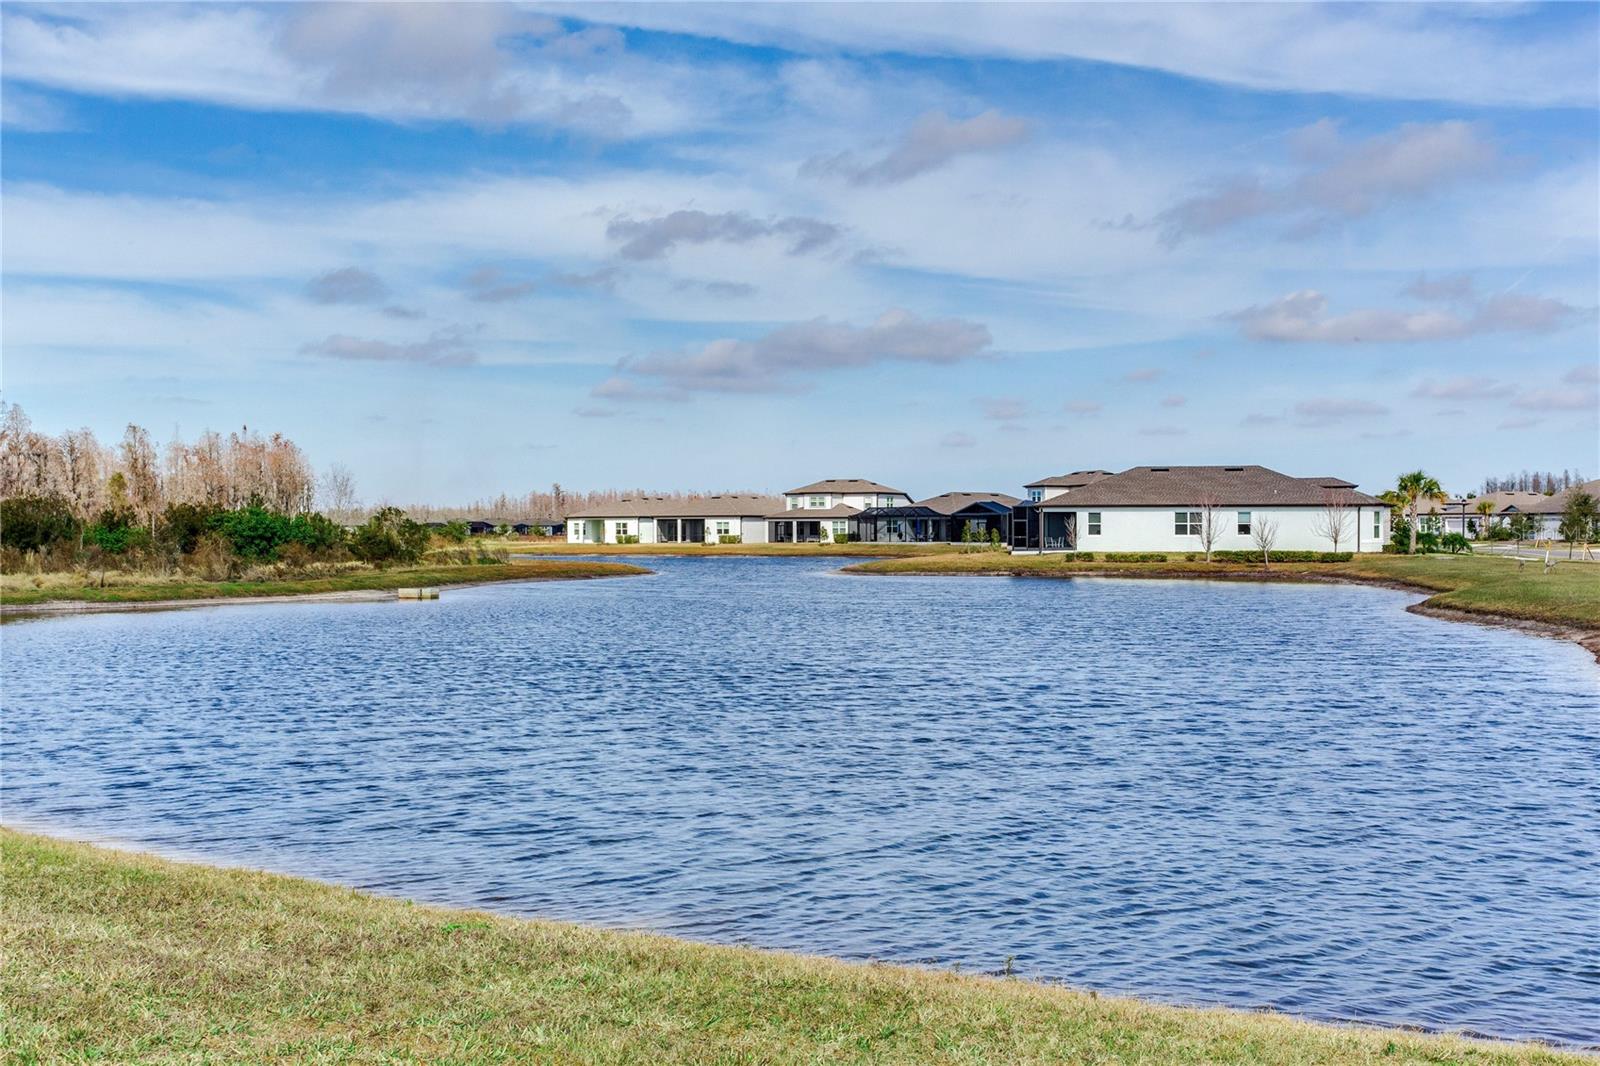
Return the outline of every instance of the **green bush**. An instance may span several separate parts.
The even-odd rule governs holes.
[[[1137,552],[1109,552],[1104,555],[1105,561],[1118,562],[1168,562],[1168,555],[1163,553]]]
[[[718,543],[723,544],[742,544],[742,535],[732,534],[722,534],[718,536]]]
[[[429,536],[427,527],[413,521],[399,508],[387,507],[381,509],[349,536],[349,550],[357,559],[378,565],[396,562],[415,562],[421,558],[426,548]]]
[[[1348,562],[1354,557],[1352,552],[1322,552],[1306,550],[1274,550],[1268,556],[1269,562]],[[1262,553],[1258,551],[1240,550],[1220,550],[1212,552],[1212,561],[1217,562],[1230,562],[1253,563],[1262,561]],[[1190,553],[1186,558],[1190,561],[1203,560],[1203,554]]]
[[[345,534],[342,527],[319,513],[297,514],[288,521],[287,542],[301,545],[313,553],[326,553],[343,546],[345,541]]]
[[[457,544],[464,543],[468,538],[469,530],[465,522],[457,520],[446,523],[437,533],[444,539]]]
[[[269,511],[258,504],[235,510],[220,513],[216,518],[214,527],[226,540],[235,554],[246,560],[265,561],[276,559],[279,548],[289,540],[289,520],[287,516]]]
[[[66,500],[59,497],[24,496],[0,501],[0,545],[22,551],[36,551],[59,541],[73,541],[78,536],[79,525]]]
[[[1472,553],[1473,549],[1471,542],[1461,533],[1453,532],[1444,535],[1440,540],[1440,547],[1451,554]]]
[[[86,540],[101,552],[108,555],[121,556],[134,549],[145,547],[149,542],[148,532],[138,523],[135,515],[130,511],[117,511],[107,510],[101,514],[100,518],[86,530]]]
[[[201,539],[205,534],[216,530],[220,516],[224,513],[221,508],[213,505],[189,503],[169,503],[158,520],[157,540],[163,547],[184,555],[195,552]]]
[[[616,538],[616,544],[627,545],[640,543],[640,537],[637,535],[621,535]]]

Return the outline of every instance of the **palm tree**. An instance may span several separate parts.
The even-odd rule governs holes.
[[[1414,554],[1416,550],[1418,527],[1418,508],[1420,501],[1427,500],[1442,504],[1447,497],[1438,481],[1419,470],[1401,475],[1397,480],[1397,489],[1384,495],[1386,502],[1403,506],[1407,515],[1409,526],[1409,552]]]
[[[1479,527],[1479,539],[1487,539],[1490,523],[1490,518],[1495,508],[1494,501],[1487,498],[1482,498],[1475,504],[1475,512],[1481,516]]]

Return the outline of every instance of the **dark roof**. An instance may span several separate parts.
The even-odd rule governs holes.
[[[873,493],[903,495],[908,495],[901,490],[888,487],[876,482],[860,479],[827,479],[786,491],[785,495],[799,495],[811,493]]]
[[[1382,501],[1340,485],[1329,485],[1331,478],[1297,478],[1260,466],[1200,466],[1138,467],[1096,480],[1064,497],[1044,501],[1044,507],[1127,506],[1192,506],[1209,499],[1226,506],[1322,506],[1331,495],[1348,505],[1375,505]]]
[[[1111,472],[1100,470],[1086,470],[1044,478],[1027,484],[1024,488],[1044,488],[1048,487],[1077,488],[1091,483],[1105,477],[1111,476]]]
[[[761,515],[777,505],[778,501],[769,496],[748,494],[728,494],[694,498],[679,498],[662,496],[625,498],[614,503],[596,506],[568,514],[568,518],[689,517],[740,517]]]
[[[977,505],[991,503],[1011,508],[1021,501],[1016,497],[1001,493],[949,492],[916,502],[916,506],[928,508],[941,515],[950,515]]]

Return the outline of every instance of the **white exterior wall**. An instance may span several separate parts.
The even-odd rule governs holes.
[[[820,508],[827,509],[840,504],[860,510],[878,506],[907,506],[912,502],[909,497],[902,494],[881,494],[892,502],[885,504],[879,504],[880,494],[874,493],[819,493],[817,494],[788,494],[784,496],[786,509],[808,509],[809,501],[815,497],[820,497],[823,501]]]
[[[1175,516],[1178,511],[1200,509],[1169,507],[1076,508],[1077,550],[1088,552],[1204,552],[1199,536],[1175,533]],[[1219,551],[1259,551],[1251,535],[1236,532],[1239,512],[1250,510],[1252,525],[1262,517],[1273,522],[1276,528],[1274,551],[1333,551],[1330,539],[1315,531],[1325,518],[1322,507],[1276,508],[1225,508],[1220,511],[1221,533],[1212,549]],[[1390,534],[1388,507],[1352,508],[1339,551],[1379,552]],[[1089,535],[1087,515],[1093,510],[1101,515],[1101,534]],[[1382,536],[1373,537],[1375,518]]]
[[[572,519],[567,521],[567,542],[573,544],[618,544],[618,524],[623,526],[622,535],[639,537],[641,544],[658,543],[657,529],[658,517],[612,517],[601,519]],[[758,516],[705,517],[704,543],[719,544],[717,522],[728,522],[730,534],[742,536],[744,543],[765,543],[767,539],[765,521]]]

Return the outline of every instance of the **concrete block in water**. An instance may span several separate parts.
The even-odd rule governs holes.
[[[397,590],[398,598],[404,600],[438,600],[440,595],[438,587],[404,587]]]

